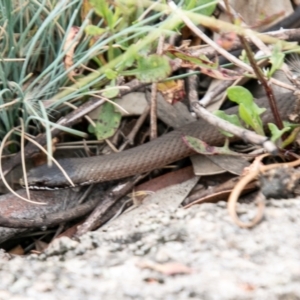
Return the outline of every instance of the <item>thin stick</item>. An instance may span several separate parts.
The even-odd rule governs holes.
[[[191,105],[198,117],[205,119],[204,120],[220,129],[222,129],[233,134],[234,135],[239,137],[243,140],[245,140],[251,143],[263,146],[269,153],[276,153],[277,149],[276,145],[267,138],[267,137],[259,135],[254,132],[234,125],[225,120],[221,119],[210,113],[197,102],[193,102]]]
[[[277,163],[265,166],[260,167],[252,171],[241,179],[236,185],[232,191],[229,197],[228,202],[228,210],[230,215],[235,223],[239,226],[243,228],[250,228],[252,227],[261,221],[263,215],[260,210],[256,217],[249,223],[245,223],[241,221],[238,217],[236,210],[236,205],[238,201],[239,197],[243,190],[246,185],[256,179],[259,174],[279,167],[296,167],[300,165],[300,159],[295,160],[295,161],[287,163]],[[260,201],[259,204],[260,206],[264,206],[264,202]]]
[[[222,48],[201,31],[189,18],[185,16],[185,14],[180,11],[177,6],[173,1],[169,1],[171,2],[168,2],[169,7],[175,12],[177,13],[178,17],[182,19],[182,20],[191,30],[193,32],[199,37],[223,56],[236,65],[250,73],[254,73],[251,67],[234,56]]]
[[[156,138],[157,138],[157,89],[158,87],[157,82],[153,82],[155,83],[152,83],[151,91],[150,112],[150,139],[152,140]],[[164,40],[164,36],[160,36],[159,40],[156,53],[159,55],[162,55],[163,49]]]
[[[21,154],[22,169],[24,176],[24,183],[26,191],[27,197],[30,201],[30,192],[28,186],[28,182],[26,174],[27,174],[26,168],[25,157],[24,145],[25,143],[25,133],[24,122],[22,118],[19,118],[21,126],[21,142],[20,140],[21,146],[21,150],[20,148]]]
[[[120,186],[114,187],[94,210],[84,223],[78,227],[75,237],[79,237],[84,234],[91,230],[95,229],[101,225],[102,218],[107,211],[121,198],[130,192],[136,183],[146,175],[140,175],[134,179],[127,182],[120,188]]]
[[[125,149],[128,144],[131,144],[132,146],[135,137],[138,131],[141,127],[149,113],[151,107],[147,106],[144,111],[140,116],[137,121],[130,133],[127,135],[126,140],[119,149],[119,151],[121,151]]]

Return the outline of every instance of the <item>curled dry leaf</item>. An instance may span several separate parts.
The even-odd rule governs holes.
[[[75,49],[79,43],[79,39],[76,39],[79,32],[80,28],[76,26],[72,26],[70,30],[66,39],[66,41],[63,47],[63,50],[67,52],[64,58],[64,65],[66,70],[70,69],[73,65],[73,60]],[[73,71],[68,72],[68,77],[72,82],[76,82],[73,76],[75,76],[78,74],[75,70],[71,70]]]
[[[181,101],[184,99],[185,93],[184,81],[182,80],[170,80],[172,81],[167,81],[159,83],[158,84],[158,91],[159,91],[163,94],[164,98],[168,103],[173,104],[177,102]]]

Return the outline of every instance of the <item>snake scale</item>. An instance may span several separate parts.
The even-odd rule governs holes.
[[[107,155],[82,158],[71,158],[58,160],[59,162],[69,175],[75,185],[82,185],[124,178],[143,173],[159,168],[189,156],[195,153],[182,142],[182,135],[189,135],[203,140],[210,145],[218,146],[224,144],[224,136],[213,126],[202,120],[198,120],[142,145],[117,153]],[[28,184],[33,188],[40,188],[45,187],[49,188],[64,187],[71,185],[56,166],[50,168],[46,165],[42,165],[29,171],[28,176]],[[286,93],[281,95],[277,95],[277,103],[282,119],[287,120],[289,115],[296,112],[294,110],[296,97],[291,93]],[[273,121],[273,117],[269,107],[262,116],[264,124]],[[260,98],[256,103],[261,107],[268,107],[268,103],[267,98]],[[225,113],[232,114],[237,112],[237,107],[227,109]],[[232,141],[240,139],[233,136]]]

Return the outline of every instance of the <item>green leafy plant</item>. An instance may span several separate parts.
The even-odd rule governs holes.
[[[137,68],[129,71],[125,71],[120,74],[128,76],[130,75],[134,75],[142,82],[149,83],[153,82],[157,82],[166,78],[171,74],[172,69],[168,57],[162,56],[156,54],[152,54],[145,57],[141,56],[137,57]]]
[[[51,138],[50,129],[55,126],[67,132],[81,136],[87,135],[74,129],[59,126],[52,122],[52,113],[66,110],[64,103],[78,99],[83,100],[86,95],[90,96],[94,90],[108,86],[111,93],[104,93],[103,96],[116,96],[119,90],[111,88],[116,85],[115,81],[120,71],[132,65],[136,51],[131,51],[123,61],[122,52],[115,53],[114,44],[118,44],[125,53],[129,40],[141,38],[149,34],[149,25],[161,16],[160,12],[154,14],[121,30],[117,30],[121,17],[117,7],[112,13],[105,5],[96,11],[102,14],[110,25],[105,34],[99,36],[91,43],[92,35],[82,35],[89,24],[93,11],[88,12],[83,20],[78,13],[84,1],[78,0],[67,1],[29,0],[27,1],[0,1],[0,14],[1,38],[0,47],[1,51],[0,78],[0,141],[9,132],[19,125],[19,118],[23,118],[26,131],[35,134],[46,129],[48,133],[48,149],[51,153]],[[111,61],[109,67],[100,64],[101,72],[92,74],[93,76],[79,76],[74,84],[69,80],[68,73],[82,66],[87,65],[99,55],[106,55]],[[67,69],[64,65],[64,60],[67,50],[63,48],[72,26],[80,26],[79,37],[83,37],[77,47],[73,58],[74,64]],[[10,143],[9,152],[14,152],[18,150],[17,144],[19,139],[19,135],[11,135],[10,140],[16,140],[17,143]],[[109,1],[95,1],[99,4],[108,5]],[[140,49],[152,42],[150,38]],[[110,56],[108,49],[114,49]],[[105,21],[101,20],[97,26],[101,25]],[[76,105],[81,103],[77,100]],[[157,27],[161,26],[159,21]]]
[[[264,135],[263,124],[260,115],[267,109],[258,107],[255,103],[252,95],[246,88],[239,86],[234,86],[227,89],[227,95],[230,100],[238,104],[239,110],[239,114],[240,118],[244,121],[246,125],[251,127],[255,132],[261,135]]]
[[[286,126],[281,130],[280,131],[276,125],[272,123],[268,123],[268,127],[270,131],[271,135],[271,140],[274,142],[280,139],[283,134],[289,131],[290,131],[291,127],[287,126]]]
[[[261,135],[265,135],[262,121],[260,115],[264,113],[266,109],[258,107],[254,101],[252,94],[245,88],[240,86],[234,86],[227,89],[227,94],[229,99],[234,102],[238,104],[239,113],[239,117],[243,120],[245,124],[253,129],[257,133]],[[288,123],[284,123],[285,127],[280,131],[275,124],[268,123],[268,127],[271,134],[271,140],[274,142],[281,138],[284,133],[289,131],[292,127],[292,125]],[[237,115],[228,115],[222,111],[216,111],[215,114],[219,117],[237,126],[242,127],[242,125]],[[231,137],[232,135],[228,133],[222,131],[225,135]]]
[[[224,111],[218,110],[213,113],[220,118],[221,118],[239,127],[242,127],[241,121],[237,115],[227,115]],[[223,130],[220,131],[224,134],[224,135],[228,137],[232,137],[234,135],[230,133]]]
[[[95,134],[98,140],[103,140],[108,138],[112,136],[118,128],[121,120],[121,115],[120,113],[115,111],[114,106],[114,105],[108,102],[107,102],[103,105],[102,105],[100,113],[98,118],[95,122],[94,124],[90,124],[89,127],[89,132]]]
[[[20,117],[24,122],[26,131],[34,135],[42,131],[48,131],[48,149],[51,145],[51,136],[50,129],[57,127],[71,133],[83,136],[86,133],[67,128],[61,127],[54,123],[53,116],[64,114],[68,109],[65,104],[69,102],[78,106],[88,97],[107,87],[111,89],[116,87],[117,76],[133,71],[135,77],[147,82],[156,81],[169,77],[170,67],[168,59],[164,57],[159,59],[152,55],[157,46],[157,41],[161,35],[167,37],[176,32],[183,24],[180,14],[184,14],[196,24],[202,23],[206,26],[220,28],[222,22],[209,17],[217,2],[208,0],[176,1],[179,9],[175,14],[165,2],[124,0],[109,1],[103,0],[90,0],[91,8],[83,15],[79,13],[87,1],[79,0],[62,1],[58,0],[16,0],[14,1],[0,1],[0,26],[4,29],[0,32],[1,38],[0,91],[0,141],[9,132],[20,125]],[[68,50],[64,49],[64,45],[73,26],[77,26],[79,30],[76,47],[73,59],[74,64],[67,69],[64,65],[64,59]],[[75,79],[75,83],[71,82],[68,76],[74,69],[81,69],[83,74]],[[10,139],[14,141],[11,145],[17,145],[20,136],[12,135]],[[107,92],[102,96],[111,97],[117,93],[117,88],[112,92]],[[10,146],[8,153],[18,151],[20,146]],[[234,31],[234,26],[228,23],[223,29]],[[150,68],[152,72],[145,72]]]
[[[219,111],[214,112],[215,115],[239,127],[243,127],[240,118],[243,120],[245,124],[255,130],[259,134],[264,135],[263,125],[260,116],[266,109],[258,107],[255,103],[252,95],[248,90],[243,87],[239,86],[235,86],[227,89],[227,94],[230,100],[237,103],[239,107],[239,113],[240,119],[237,115],[228,115],[223,111]],[[228,146],[228,139],[226,139],[224,147],[217,147],[208,145],[203,141],[199,139],[192,137],[188,136],[184,136],[183,139],[186,145],[191,148],[196,152],[205,155],[214,155],[218,154],[235,155],[240,155],[235,152],[230,150]],[[274,142],[281,138],[284,133],[289,131],[294,125],[285,122],[285,127],[280,131],[275,124],[268,123],[269,130],[271,134],[271,140]],[[232,137],[233,135],[223,130],[220,131],[227,137]]]
[[[284,62],[285,54],[284,54],[280,45],[281,44],[277,44],[273,47],[271,56],[270,58],[271,68],[266,71],[266,76],[269,78],[271,78],[274,73],[281,68]]]
[[[41,127],[37,126],[33,131],[32,122],[39,125],[38,118],[49,124],[48,116],[49,111],[44,115],[39,101],[50,98],[57,93],[60,87],[67,83],[67,73],[63,66],[63,59],[65,54],[62,48],[66,35],[70,27],[79,24],[79,20],[77,11],[81,4],[79,0],[69,1],[67,5],[62,1],[29,1],[0,1],[0,25],[3,30],[0,34],[1,38],[0,49],[1,56],[0,73],[0,84],[1,88],[0,99],[0,140],[3,140],[4,136],[14,128],[20,125],[20,117],[25,121],[27,131],[35,134]],[[15,146],[10,146],[11,151],[17,150]],[[19,137],[11,136],[13,140]]]

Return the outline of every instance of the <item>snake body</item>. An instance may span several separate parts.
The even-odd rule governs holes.
[[[207,144],[216,146],[224,144],[224,135],[219,132],[215,127],[202,120],[198,120],[162,136],[154,140],[137,147],[120,152],[107,155],[82,158],[71,158],[58,160],[59,162],[69,175],[75,185],[82,185],[124,178],[154,170],[194,154],[193,150],[186,146],[182,140],[182,136],[189,135],[204,140]],[[70,184],[58,168],[55,166],[49,168],[46,164],[31,170],[28,174],[28,184],[33,188],[40,188],[45,187],[52,188],[69,186]],[[282,94],[277,96],[277,102],[280,114],[285,121],[291,113],[294,113],[294,102],[296,97],[291,93]],[[265,125],[269,122],[273,122],[273,117],[269,107],[262,116]],[[268,103],[267,98],[260,98],[256,103],[261,107],[268,107]],[[237,113],[237,108],[231,108],[225,112],[229,114]],[[240,138],[234,137],[230,140],[236,141]]]

